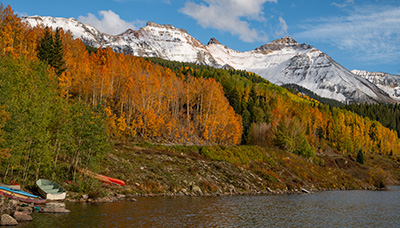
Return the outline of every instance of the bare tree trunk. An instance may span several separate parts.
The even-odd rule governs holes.
[[[55,177],[56,170],[58,157],[60,146],[61,141],[59,144],[58,139],[56,139],[55,146],[56,144],[56,149],[55,149],[56,151],[53,165],[54,169],[52,175],[52,179],[56,178]]]

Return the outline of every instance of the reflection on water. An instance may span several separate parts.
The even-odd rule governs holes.
[[[20,227],[66,227],[70,228],[77,227],[400,227],[400,186],[392,186],[386,191],[331,191],[309,194],[274,196],[191,197],[170,197],[138,198],[137,202],[108,203],[95,205],[81,204],[67,204],[67,208],[72,211],[68,214],[57,215],[51,214],[35,214],[33,222],[20,225]]]

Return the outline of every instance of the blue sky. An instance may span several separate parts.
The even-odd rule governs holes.
[[[10,4],[18,15],[35,15],[61,17],[73,17],[83,22],[91,24],[100,30],[112,34],[120,33],[129,27],[139,29],[148,21],[164,24],[171,24],[176,27],[185,29],[188,33],[203,43],[207,43],[210,38],[214,37],[222,43],[233,49],[243,51],[251,50],[270,41],[289,35],[299,42],[309,44],[328,54],[336,61],[350,70],[355,69],[386,72],[394,74],[400,74],[400,0],[394,0],[78,0],[59,1],[55,0],[1,0],[4,5]]]

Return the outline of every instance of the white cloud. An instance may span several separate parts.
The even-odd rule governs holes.
[[[287,32],[288,27],[286,22],[280,15],[279,20],[281,30],[276,33],[277,36],[281,36],[288,33]]]
[[[343,17],[323,18],[314,21],[314,25],[308,25],[303,27],[305,31],[294,35],[297,38],[302,38],[334,45],[343,51],[351,53],[361,60],[366,61],[370,61],[376,63],[387,63],[400,60],[400,11],[400,7],[375,7],[369,7],[357,8],[348,15]]]
[[[353,5],[354,4],[354,0],[347,0],[343,3],[338,3],[334,2],[331,4],[337,7],[342,8],[346,7],[350,5]]]
[[[100,31],[110,34],[115,35],[119,34],[125,31],[130,28],[136,30],[136,25],[138,24],[142,24],[144,23],[139,21],[135,22],[128,22],[122,19],[121,19],[119,15],[110,10],[106,11],[99,11],[98,13],[100,17],[100,18],[88,12],[88,16],[80,16],[79,15],[78,20],[83,23],[92,25],[93,26]]]
[[[277,2],[277,0],[202,0],[200,4],[190,1],[186,2],[184,7],[179,11],[182,13],[194,18],[198,24],[205,28],[213,28],[221,31],[225,31],[229,32],[233,35],[237,35],[242,40],[246,42],[265,41],[269,39],[263,33],[251,28],[250,27],[249,21],[252,20],[260,22],[265,22],[266,20],[263,14],[263,5],[267,2]]]
[[[25,12],[15,12],[15,15],[16,13],[19,17],[30,16]]]

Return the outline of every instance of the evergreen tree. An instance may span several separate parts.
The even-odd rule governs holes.
[[[60,36],[60,31],[58,27],[56,30],[56,32],[54,37],[53,46],[53,55],[52,64],[51,64],[56,70],[57,75],[61,75],[65,70],[65,62],[63,58],[64,53],[63,48],[62,40]]]
[[[356,161],[361,164],[364,164],[364,158],[362,150],[360,149],[358,152],[357,156]]]
[[[63,48],[63,46],[59,28],[56,29],[55,35],[53,38],[53,35],[50,29],[51,28],[46,27],[44,36],[42,39],[38,48],[37,56],[40,60],[45,62],[54,68],[57,74],[57,75],[61,75],[65,70],[65,62],[63,58],[64,53]]]
[[[53,38],[52,33],[48,27],[46,27],[45,31],[44,36],[41,41],[38,48],[37,55],[37,56],[41,61],[46,62],[51,65],[51,61],[53,58]]]

